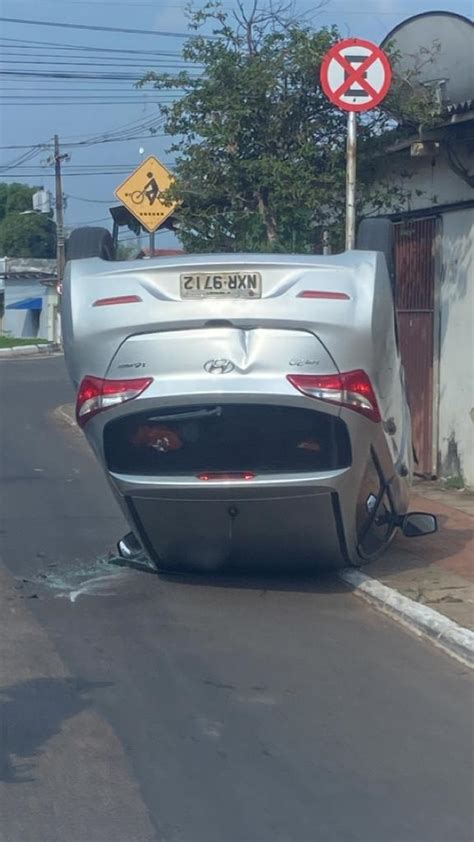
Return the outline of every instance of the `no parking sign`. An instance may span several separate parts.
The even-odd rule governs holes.
[[[357,38],[349,38],[335,44],[325,56],[321,68],[320,80],[323,91],[334,105],[343,110],[349,112],[348,117],[346,191],[346,248],[355,248],[356,137],[356,112],[363,112],[374,108],[384,99],[390,87],[392,76],[391,66],[387,56],[381,48],[369,41]]]
[[[369,41],[351,37],[335,44],[325,56],[321,69],[321,82],[323,90],[331,101],[341,109],[349,111],[365,111],[376,107],[384,98],[389,90],[392,74],[388,58],[381,48]]]

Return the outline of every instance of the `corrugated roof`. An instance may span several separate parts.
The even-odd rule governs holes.
[[[2,280],[20,280],[29,281],[33,280],[46,281],[50,280],[52,281],[56,279],[56,274],[52,274],[35,271],[25,271],[19,272],[12,272],[8,271],[1,276]]]
[[[447,106],[446,110],[449,115],[461,114],[474,110],[474,99],[469,99],[458,103],[454,103]]]

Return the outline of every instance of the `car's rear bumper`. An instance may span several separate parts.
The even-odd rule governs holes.
[[[294,565],[311,563],[323,568],[351,563],[337,485],[345,471],[335,471],[317,479],[296,477],[273,481],[269,476],[260,481],[233,483],[224,482],[204,484],[198,481],[181,482],[171,481],[166,482],[109,474],[109,479],[127,518],[151,559],[159,566],[176,567],[183,565],[205,569],[213,569],[235,563],[242,565],[269,562],[274,566],[290,559]]]

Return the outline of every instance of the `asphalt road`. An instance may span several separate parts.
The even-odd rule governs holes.
[[[285,576],[178,579],[119,567],[106,561],[125,526],[105,482],[81,436],[53,416],[54,407],[72,400],[61,357],[6,361],[0,364],[1,523],[0,612],[1,739],[0,806],[2,842],[322,842],[470,842],[472,838],[472,687],[467,669],[374,611],[330,578],[291,576],[291,559]]]

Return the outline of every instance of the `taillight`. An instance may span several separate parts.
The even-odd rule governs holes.
[[[108,380],[87,375],[82,381],[79,388],[76,401],[76,418],[79,425],[83,427],[89,419],[99,412],[133,399],[137,397],[153,382],[153,378],[141,378],[118,380]]]
[[[288,375],[287,378],[292,385],[305,395],[349,408],[363,415],[374,422],[379,422],[381,418],[375,394],[369,378],[362,369],[349,372],[331,375]]]
[[[297,294],[297,298],[314,299],[337,300],[350,300],[350,297],[347,293],[330,291],[303,290]]]
[[[99,299],[94,302],[92,306],[94,307],[98,307],[114,305],[123,304],[137,303],[142,302],[141,296],[136,295],[125,295],[121,296],[116,296],[107,298]]]
[[[200,480],[209,482],[210,481],[218,482],[231,481],[252,481],[255,477],[255,473],[248,471],[241,472],[202,472],[196,477]]]

